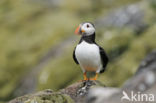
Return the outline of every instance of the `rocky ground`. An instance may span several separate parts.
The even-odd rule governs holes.
[[[156,54],[156,50],[153,51],[148,55],[147,56],[141,63],[135,75],[124,83],[124,85],[120,88],[118,88],[108,87],[102,84],[98,81],[84,81],[75,83],[69,86],[64,89],[60,90],[57,92],[55,92],[49,89],[32,94],[30,94],[20,97],[14,99],[9,102],[10,103],[124,103],[155,103],[156,101]],[[135,93],[139,93],[139,95],[144,94],[152,94],[154,97],[150,99],[145,97],[141,100],[143,101],[132,101],[131,97],[129,97],[129,101],[126,96],[130,96],[132,91]],[[138,100],[138,98],[136,95],[136,100]],[[147,98],[147,102],[146,100]]]
[[[0,103],[4,103],[17,97],[31,93],[44,90],[48,88],[57,91],[75,83],[83,78],[82,72],[79,66],[75,64],[72,58],[72,53],[74,48],[78,42],[79,38],[78,36],[74,35],[74,31],[78,24],[85,21],[91,21],[95,24],[96,30],[96,42],[106,50],[110,60],[105,73],[101,74],[98,79],[100,82],[108,87],[116,87],[112,91],[116,92],[118,87],[122,87],[124,83],[136,73],[138,66],[143,58],[153,50],[156,48],[156,13],[156,0],[86,0],[84,3],[84,0],[9,0],[0,0],[0,76]],[[77,84],[84,84],[80,82]]]

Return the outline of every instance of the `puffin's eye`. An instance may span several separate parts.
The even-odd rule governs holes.
[[[89,28],[89,25],[87,23],[87,28]]]

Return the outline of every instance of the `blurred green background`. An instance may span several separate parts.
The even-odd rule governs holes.
[[[128,78],[134,74],[141,60],[156,47],[156,0],[0,0],[0,102],[5,102],[18,96],[37,91],[49,88],[54,90],[58,90],[82,79],[83,77],[80,67],[76,65],[72,58],[72,53],[74,48],[78,42],[80,37],[75,35],[74,34],[74,30],[81,22],[90,21],[94,23],[96,28],[96,42],[105,49],[109,56],[110,62],[105,73],[101,74],[98,80],[102,82],[107,86],[120,87]]]

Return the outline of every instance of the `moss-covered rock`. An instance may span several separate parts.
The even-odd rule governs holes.
[[[35,102],[40,103],[74,103],[73,101],[68,95],[59,93],[60,92],[54,92],[50,90],[46,90],[36,93],[27,95],[20,97],[17,98],[9,102],[10,103],[37,103]]]
[[[106,50],[109,55],[111,61],[110,62],[105,73],[100,75],[99,80],[110,86],[119,86],[129,77],[135,72],[137,66],[139,61],[149,52],[155,47],[155,39],[154,41],[155,33],[155,22],[156,18],[155,13],[155,0],[142,0],[129,0],[131,1],[119,0],[114,1],[106,0],[97,0],[99,1],[91,0],[84,1],[62,0],[43,0],[18,0],[14,1],[8,0],[0,0],[0,32],[1,33],[0,38],[0,101],[6,101],[17,96],[25,94],[26,93],[21,91],[31,92],[38,90],[42,90],[48,88],[55,90],[65,87],[77,81],[82,79],[82,73],[80,67],[75,64],[72,59],[72,52],[78,41],[75,42],[76,39],[70,36],[74,33],[74,29],[81,21],[95,21],[99,18],[105,18],[106,15],[110,15],[110,11],[115,12],[132,3],[139,6],[143,13],[144,13],[143,18],[144,18],[143,23],[147,24],[147,28],[137,36],[132,28],[127,27],[119,28],[105,28],[102,26],[96,28],[97,32],[97,42]],[[64,41],[69,38],[72,38],[69,40],[70,44],[65,44]],[[61,49],[56,48],[58,44],[63,46],[58,48],[66,47]],[[60,56],[54,56],[58,52]]]
[[[89,90],[92,88],[98,87],[101,86],[99,87],[104,87],[104,85],[98,81],[79,81],[81,82],[77,82],[57,92],[53,92],[53,91],[49,89],[35,93],[26,95],[21,97],[18,97],[10,101],[9,103],[37,103],[35,102],[40,103],[76,103],[74,102],[79,103],[83,103],[85,100]]]

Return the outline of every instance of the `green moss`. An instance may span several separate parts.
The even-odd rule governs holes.
[[[60,92],[56,93],[45,93],[44,91],[42,92],[41,92],[34,94],[27,95],[17,98],[14,100],[12,101],[17,102],[32,103],[32,102],[35,103],[33,102],[42,103],[75,103],[73,101],[68,95],[59,93]]]
[[[109,86],[121,86],[122,83],[135,73],[135,72],[141,61],[144,57],[146,55],[152,51],[152,50],[156,48],[155,34],[156,26],[154,25],[150,28],[145,32],[144,32],[142,36],[136,38],[132,41],[131,42],[129,47],[127,51],[126,51],[118,58],[114,61],[109,64],[108,69],[104,75],[100,77],[101,80]]]
[[[52,95],[48,96],[50,97],[45,96],[47,97],[34,97],[30,99],[29,98],[26,102],[25,100],[25,103],[33,103],[31,102],[44,103],[42,102],[47,103],[75,103],[73,101],[69,96],[61,94],[54,94]]]
[[[135,37],[134,32],[131,32],[133,31],[127,28],[124,28],[120,29],[116,29],[108,30],[103,33],[103,37],[102,35],[99,39],[98,37],[99,43],[107,52],[108,54],[109,52],[109,58],[114,59],[121,54],[126,51],[129,47],[129,45],[134,38]]]
[[[39,77],[38,85],[39,85],[38,89],[40,90],[42,89],[49,88],[49,87],[54,90],[59,90],[57,89],[63,88],[69,84],[70,83],[77,80],[76,78],[80,75],[81,71],[79,67],[79,66],[76,65],[72,58],[72,49],[68,49],[71,51],[67,51],[65,52],[64,50],[64,54],[63,54],[58,58],[55,60],[51,59],[53,60],[49,62],[41,73]],[[79,79],[80,81],[80,78]]]
[[[32,70],[31,69],[40,63],[41,58],[50,50],[56,45],[62,42],[66,38],[70,37],[74,32],[74,30],[79,23],[83,21],[94,21],[102,15],[105,15],[109,12],[121,6],[124,6],[131,3],[135,3],[141,0],[132,0],[128,1],[122,0],[110,1],[104,0],[94,1],[96,0],[79,1],[67,0],[62,2],[57,6],[47,3],[47,1],[41,2],[43,1],[19,0],[14,1],[8,0],[0,0],[0,34],[0,84],[0,100],[8,100],[23,77]],[[115,28],[107,28],[100,30],[96,30],[101,32],[97,34],[97,39],[98,43],[106,50],[110,57],[111,61],[107,69],[109,70],[103,74],[101,74],[99,80],[103,81],[105,85],[115,86],[119,86],[130,76],[134,73],[141,59],[155,47],[155,39],[154,41],[155,33],[155,10],[154,6],[144,1],[143,3],[140,3],[141,7],[145,12],[145,22],[149,25],[149,29],[137,37],[133,31],[128,28],[117,29]],[[53,58],[45,64],[40,73],[38,77],[38,81],[37,90],[48,88],[53,88],[51,89],[57,90],[66,86],[74,82],[82,79],[82,73],[80,67],[73,62],[72,57],[72,52],[76,43],[71,45],[67,48],[63,49],[63,53],[57,58]]]
[[[30,69],[34,67],[40,60],[49,50],[49,48],[50,48],[57,44],[62,40],[70,35],[73,31],[70,30],[74,28],[73,24],[77,24],[77,18],[73,15],[69,14],[71,13],[61,11],[59,12],[56,11],[52,12],[47,9],[44,12],[43,9],[45,7],[38,5],[40,4],[35,4],[22,0],[23,1],[18,1],[14,2],[10,1],[5,1],[1,3],[5,5],[0,8],[4,9],[8,9],[7,11],[5,10],[5,16],[0,19],[1,23],[1,27],[0,30],[1,34],[0,39],[0,49],[1,47],[0,56],[0,63],[1,61],[0,70],[0,92],[1,90],[0,98],[5,98],[11,94],[17,86],[19,82],[23,77],[26,74],[30,71]],[[4,15],[2,10],[0,14]],[[68,22],[72,22],[72,25],[71,24]]]

